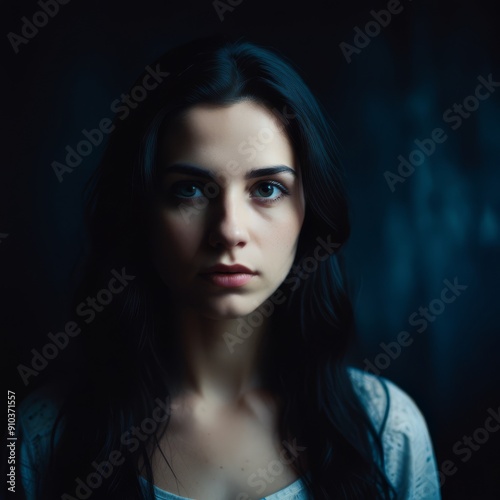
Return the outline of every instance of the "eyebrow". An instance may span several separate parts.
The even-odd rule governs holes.
[[[172,173],[180,173],[204,178],[212,180],[216,180],[216,175],[210,171],[190,164],[182,163],[175,163],[162,168],[163,174]],[[295,177],[297,176],[297,172],[288,166],[282,165],[273,165],[265,167],[251,170],[245,174],[245,180],[262,177],[284,172],[286,173],[290,173]]]

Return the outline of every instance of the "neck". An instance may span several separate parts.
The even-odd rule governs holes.
[[[251,327],[246,317],[220,320],[212,319],[200,315],[192,310],[180,309],[176,317],[176,335],[178,335],[178,350],[180,371],[178,385],[178,392],[185,394],[189,393],[206,401],[223,404],[236,402],[249,391],[262,389],[265,383],[263,376],[264,359],[269,344],[267,335],[269,323],[267,318],[257,327]]]

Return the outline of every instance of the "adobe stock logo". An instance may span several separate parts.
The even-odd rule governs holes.
[[[66,154],[64,163],[57,161],[52,161],[51,165],[59,182],[62,183],[64,174],[73,172],[82,162],[84,157],[88,157],[104,140],[116,127],[110,118],[102,118],[96,127],[89,130],[83,128],[81,132],[84,137],[74,147],[70,145],[65,145]],[[128,117],[132,110],[138,107],[140,103],[148,97],[149,93],[157,88],[170,73],[162,71],[158,63],[155,68],[146,65],[145,74],[141,83],[136,85],[131,89],[130,94],[121,94],[119,99],[115,99],[110,106],[110,111],[116,114],[116,118],[123,121]]]
[[[412,326],[417,327],[417,333],[422,333],[428,328],[428,324],[433,322],[468,288],[468,285],[460,284],[456,276],[452,282],[447,279],[442,280],[445,286],[441,291],[440,298],[436,298],[430,301],[427,307],[420,306],[417,311],[413,312],[408,319],[408,323]],[[373,362],[366,358],[364,360],[366,370],[378,376],[381,372],[389,367],[402,353],[404,348],[410,346],[415,341],[410,332],[403,330],[398,333],[395,340],[385,343],[383,342],[379,344],[381,351],[375,357]]]
[[[237,319],[239,323],[235,333],[225,332],[223,335],[224,340],[230,352],[233,353],[236,345],[241,344],[253,334],[254,330],[262,325],[265,318],[269,318],[273,314],[275,309],[275,305],[283,304],[288,298],[279,287],[272,295],[252,312],[244,318],[241,317]],[[313,251],[313,255],[301,259],[298,264],[292,266],[287,278],[284,280],[282,285],[291,285],[289,290],[294,291],[301,287],[302,282],[306,280],[316,272],[320,262],[327,260],[330,256],[334,254],[341,244],[336,242],[331,241],[330,233],[325,239],[320,236],[316,238],[318,244]]]
[[[63,330],[55,333],[49,332],[47,336],[50,341],[45,343],[43,347],[39,349],[34,348],[30,351],[32,355],[31,363],[29,365],[19,364],[17,368],[19,374],[25,386],[28,385],[30,377],[35,377],[48,366],[50,360],[54,359],[70,344],[70,339],[78,336],[82,331],[81,325],[75,321],[71,320],[66,323]],[[97,314],[103,311],[105,306],[109,305],[114,299],[116,295],[122,293],[124,289],[128,286],[129,281],[134,280],[136,276],[127,274],[124,266],[120,273],[114,269],[110,271],[113,277],[108,281],[107,286],[99,290],[94,297],[87,297],[86,302],[81,302],[76,309],[76,314],[81,317],[85,317],[84,323],[89,324],[94,320]]]
[[[144,418],[139,426],[132,426],[120,436],[121,449],[115,449],[110,452],[107,459],[100,462],[94,461],[90,464],[93,469],[84,479],[77,477],[75,481],[74,495],[65,493],[61,496],[61,500],[84,500],[89,499],[95,490],[101,487],[103,483],[115,473],[116,469],[122,466],[126,461],[127,455],[134,453],[139,449],[140,443],[148,440],[156,433],[160,425],[167,420],[172,411],[178,406],[169,404],[169,398],[163,401],[158,397],[155,400],[157,405],[153,410],[150,416]]]
[[[233,12],[236,6],[239,6],[243,0],[213,0],[212,4],[221,22],[224,21],[224,16],[226,12]]]
[[[21,35],[13,32],[8,32],[7,37],[15,53],[18,54],[20,45],[25,44],[25,45],[39,33],[39,28],[43,28],[48,24],[49,20],[58,14],[60,5],[64,5],[68,4],[70,0],[48,0],[44,1],[40,0],[36,3],[43,10],[36,11],[32,16],[31,20],[24,16],[20,19],[23,23],[21,27]]]
[[[295,461],[301,452],[307,449],[307,447],[298,445],[295,437],[290,444],[286,439],[282,441],[283,447],[279,454],[279,459],[274,459],[269,462],[266,467],[260,467],[247,478],[247,483],[255,492],[260,497],[265,490],[268,484],[272,484],[278,476],[282,474],[286,469],[285,466],[290,464]],[[236,500],[249,500],[256,497],[254,493],[252,496],[245,492],[241,492],[236,496]]]
[[[472,433],[463,435],[463,437],[455,442],[452,449],[455,456],[460,458],[462,463],[468,462],[472,457],[474,453],[480,450],[491,438],[494,435],[500,431],[500,406],[496,410],[490,406],[487,411],[488,415],[483,422],[482,426],[477,427]],[[447,478],[455,474],[459,468],[456,459],[446,459],[440,464],[439,471],[440,486],[443,486]]]
[[[370,15],[374,18],[367,22],[363,30],[357,26],[354,29],[353,45],[345,42],[340,42],[339,47],[349,65],[352,61],[353,54],[359,55],[362,49],[366,48],[371,43],[371,39],[376,37],[381,33],[382,29],[387,27],[395,16],[399,14],[403,11],[404,7],[399,0],[389,0],[385,8],[379,11],[371,10]]]
[[[220,185],[227,185],[229,178],[240,175],[242,167],[242,159],[248,163],[254,160],[259,152],[263,151],[273,140],[275,136],[275,132],[267,126],[259,129],[256,135],[250,135],[239,143],[237,149],[241,157],[231,159],[226,163],[225,170],[219,171],[216,175],[216,181],[210,181],[203,185],[203,197],[193,198],[179,204],[178,209],[186,224],[191,223],[191,217],[198,215],[208,206],[209,200],[217,197],[220,192]],[[279,124],[278,129],[279,133],[285,131],[291,120],[296,118],[295,113],[291,112],[285,104],[281,110],[274,108],[270,110],[273,114]]]
[[[394,193],[398,183],[403,183],[415,172],[418,167],[424,164],[436,151],[439,145],[444,143],[449,137],[449,136],[442,127],[436,127],[430,132],[429,136],[422,139],[416,139],[413,141],[416,147],[408,154],[404,156],[400,154],[397,158],[399,162],[397,169],[397,173],[393,171],[385,171],[383,175],[391,192]],[[456,102],[442,113],[442,121],[450,126],[452,131],[459,129],[465,121],[471,117],[479,108],[500,86],[500,81],[494,80],[491,72],[486,78],[480,74],[477,78],[478,84],[475,88],[474,92],[465,97],[460,103]]]

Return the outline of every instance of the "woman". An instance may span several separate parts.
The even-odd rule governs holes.
[[[305,499],[440,498],[434,455],[424,419],[411,399],[391,382],[345,366],[344,358],[355,331],[340,252],[349,235],[348,209],[331,129],[319,104],[289,63],[272,51],[244,42],[215,37],[188,44],[169,52],[146,69],[124,100],[130,108],[117,114],[102,162],[91,183],[87,209],[90,245],[76,298],[76,313],[84,331],[71,345],[78,353],[75,379],[63,391],[59,386],[26,399],[21,417],[23,478],[28,498],[90,498]]]

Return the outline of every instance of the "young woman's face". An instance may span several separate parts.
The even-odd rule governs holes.
[[[152,260],[161,277],[181,307],[187,306],[213,319],[232,318],[246,315],[258,308],[284,282],[293,262],[305,213],[305,201],[299,168],[291,145],[282,126],[268,109],[251,101],[242,101],[228,106],[199,105],[189,109],[174,124],[160,132],[158,144],[158,193],[153,200],[150,224]],[[219,282],[217,276],[204,274],[205,269],[218,264],[244,266],[255,274],[241,280],[233,274],[233,286],[225,286]],[[270,168],[283,171],[271,173],[261,170]]]

